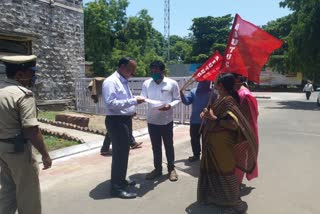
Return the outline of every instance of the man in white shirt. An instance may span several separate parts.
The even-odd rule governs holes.
[[[306,99],[309,100],[311,93],[314,89],[313,90],[313,86],[310,80],[308,80],[306,85],[304,86],[303,91],[304,92],[306,93]]]
[[[180,102],[180,96],[178,83],[176,81],[164,76],[165,70],[165,66],[163,62],[159,61],[155,61],[150,64],[150,71],[152,76],[153,77],[143,82],[141,96],[150,99],[160,101],[162,105],[157,105],[148,103],[147,121],[149,134],[152,145],[154,160],[154,170],[146,175],[146,180],[152,180],[162,175],[162,139],[164,143],[168,165],[169,181],[178,181],[178,176],[175,170],[174,161],[173,132],[173,110],[172,108]]]
[[[126,176],[128,163],[129,145],[132,133],[132,116],[135,112],[135,106],[145,101],[144,98],[138,97],[133,97],[133,96],[128,85],[128,79],[133,76],[136,70],[137,62],[132,58],[128,57],[124,57],[119,60],[117,71],[103,81],[102,93],[106,109],[106,119],[105,121],[108,132],[110,133],[110,137],[113,144],[111,174],[111,194],[112,196],[126,199],[135,198],[138,194],[126,190],[127,185],[128,186],[136,185],[134,181],[126,180]]]

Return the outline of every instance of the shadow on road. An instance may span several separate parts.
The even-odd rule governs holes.
[[[280,101],[277,103],[281,106],[273,107],[264,107],[267,109],[285,109],[302,110],[306,110],[319,111],[320,109],[315,102],[296,101],[295,101]]]
[[[131,188],[138,194],[138,197],[142,197],[149,192],[155,189],[156,186],[165,181],[168,179],[167,175],[163,175],[153,180],[145,180],[146,173],[138,173],[130,176],[129,175],[130,179],[136,181],[137,185],[134,187]]]
[[[222,209],[219,208],[212,205],[204,205],[197,203],[199,202],[194,202],[185,209],[186,213],[191,214],[222,214]]]
[[[137,184],[133,187],[127,187],[128,190],[138,193],[138,197],[142,197],[150,191],[154,190],[156,186],[168,179],[167,175],[163,175],[160,177],[150,181],[145,180],[146,173],[138,173],[138,174],[134,174],[128,177],[130,178],[130,179],[135,181],[136,183]],[[97,200],[109,199],[113,197],[110,194],[110,190],[111,184],[110,179],[99,184],[93,189],[90,191],[89,195],[92,199]]]
[[[92,199],[97,200],[99,200],[111,198],[110,191],[110,179],[99,184],[93,189],[90,191],[89,195]]]
[[[200,165],[200,161],[190,162],[189,163],[188,159],[183,159],[175,161],[175,168],[178,170],[183,171],[183,172],[188,174],[194,177],[199,177]]]

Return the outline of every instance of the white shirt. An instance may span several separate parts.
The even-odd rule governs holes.
[[[137,100],[133,97],[131,92],[128,86],[128,80],[126,79],[122,76],[116,71],[110,76],[104,80],[102,87],[102,94],[104,101],[106,109],[106,115],[133,115],[135,112],[135,105],[137,105]]]
[[[308,83],[304,86],[303,91],[306,92],[312,92],[313,91],[313,87],[312,84]]]
[[[176,81],[166,77],[165,76],[161,83],[157,84],[152,78],[144,81],[142,87],[141,96],[149,99],[161,101],[162,102],[168,104],[172,107],[176,106],[180,101],[180,96],[178,83]],[[173,109],[171,108],[166,111],[159,111],[158,108],[153,108],[152,104],[148,103],[147,122],[151,124],[158,125],[165,125],[173,121]]]

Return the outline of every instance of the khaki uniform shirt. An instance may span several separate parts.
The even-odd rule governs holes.
[[[36,113],[36,106],[34,97],[33,92],[24,87],[18,82],[14,80],[10,79],[3,80],[5,81],[0,81],[0,123],[0,151],[3,150],[10,145],[1,139],[7,139],[14,138],[18,134],[22,133],[22,128],[26,128],[35,126],[39,125],[37,120]]]

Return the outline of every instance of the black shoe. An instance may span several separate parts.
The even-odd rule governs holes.
[[[200,156],[190,156],[188,159],[189,162],[194,162],[200,160]]]
[[[129,148],[134,149],[141,148],[141,146],[143,142],[135,142],[129,146],[131,147]]]
[[[127,186],[135,186],[136,184],[137,183],[133,180],[125,180],[124,184]]]
[[[112,156],[112,151],[110,150],[106,150],[108,151],[100,151],[100,154],[103,156]]]
[[[129,192],[123,189],[118,189],[119,188],[115,189],[111,189],[111,196],[120,198],[125,199],[132,199],[137,197],[137,194],[132,192]]]
[[[157,171],[155,168],[152,172],[146,174],[146,175],[145,179],[148,180],[152,180],[158,177],[162,176],[162,172],[161,171]]]

